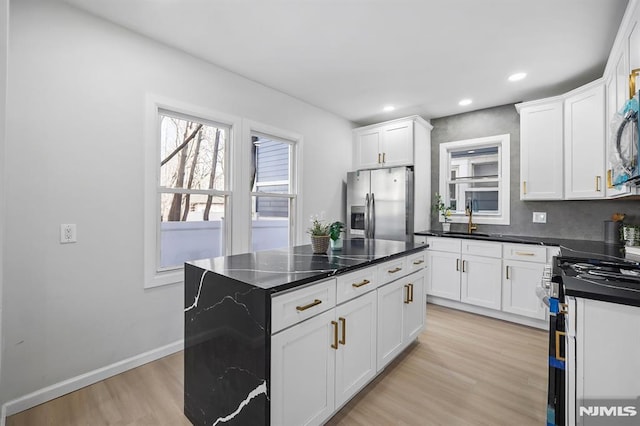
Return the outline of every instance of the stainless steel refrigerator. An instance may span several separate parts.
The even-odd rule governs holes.
[[[356,171],[347,173],[347,238],[372,238],[405,241],[413,241],[414,207],[414,192],[413,169],[406,167]]]

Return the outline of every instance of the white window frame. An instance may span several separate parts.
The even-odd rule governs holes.
[[[289,222],[289,240],[291,246],[298,245],[300,229],[299,225],[302,214],[302,201],[298,191],[302,186],[302,155],[303,139],[302,135],[259,122],[245,119],[243,123],[243,141],[247,141],[243,164],[249,165],[251,160],[250,155],[251,151],[250,146],[252,135],[257,134],[280,142],[292,144],[289,164],[290,188],[288,194],[275,194],[247,191],[247,196],[243,198],[246,203],[247,218],[246,229],[238,229],[238,234],[247,233],[241,237],[236,234],[246,245],[245,251],[251,251],[252,243],[252,231],[251,200],[253,196],[281,198],[286,198],[290,199]],[[242,182],[242,188],[249,188],[249,176],[248,170],[243,175],[247,182]]]
[[[450,152],[457,151],[484,148],[498,146],[499,166],[498,190],[499,196],[499,213],[473,213],[473,222],[479,224],[502,225],[510,225],[510,134],[502,134],[493,136],[441,143],[440,148],[439,194],[443,195],[443,201],[449,206],[450,157]],[[468,217],[463,213],[452,213],[448,220],[454,223],[468,223]],[[444,219],[440,214],[439,221],[443,223]],[[459,204],[465,200],[457,200]]]
[[[234,249],[232,240],[233,220],[233,204],[238,195],[233,192],[234,185],[232,175],[236,175],[237,162],[236,147],[242,123],[241,118],[156,95],[147,95],[145,119],[145,180],[144,253],[144,288],[151,288],[165,285],[183,283],[184,279],[184,270],[182,266],[170,269],[160,268],[159,262],[160,240],[160,192],[171,192],[166,190],[160,190],[160,114],[166,112],[189,117],[206,122],[218,123],[229,127],[228,143],[225,147],[225,191],[214,191],[214,195],[226,197],[224,229],[226,254],[232,254]]]

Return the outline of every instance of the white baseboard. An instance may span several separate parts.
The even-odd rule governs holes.
[[[20,412],[74,391],[150,362],[172,354],[184,349],[184,339],[175,342],[109,365],[63,381],[41,389],[8,402],[2,405],[0,421],[0,426],[4,426],[6,417]]]
[[[540,320],[495,310],[446,299],[429,295],[426,302],[472,313],[486,316],[535,328],[546,330],[548,330],[548,319]]]

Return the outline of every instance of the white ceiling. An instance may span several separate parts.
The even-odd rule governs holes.
[[[429,119],[488,107],[559,94],[602,76],[605,64],[628,0],[202,0],[63,0],[73,5],[234,72],[361,124],[366,124],[413,114]],[[514,83],[506,81],[509,75],[519,71],[528,72],[527,79]],[[461,108],[457,102],[464,98],[474,99],[471,105]],[[398,109],[384,114],[382,108],[389,103]]]

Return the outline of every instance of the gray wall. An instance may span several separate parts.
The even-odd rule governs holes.
[[[478,225],[478,232],[594,240],[602,240],[604,236],[603,221],[610,219],[613,212],[621,212],[627,215],[625,223],[640,224],[640,201],[634,200],[557,201],[520,201],[519,196],[520,168],[520,137],[519,116],[513,104],[430,120],[434,127],[431,134],[432,146],[431,164],[432,168],[432,195],[439,191],[439,143],[510,133],[511,137],[510,155],[511,169],[510,177],[511,187],[511,226],[491,225]],[[534,211],[547,212],[547,224],[532,224],[532,215]],[[437,230],[441,229],[437,215],[432,215],[431,229]],[[466,231],[466,225],[453,223],[451,227],[451,231]]]

